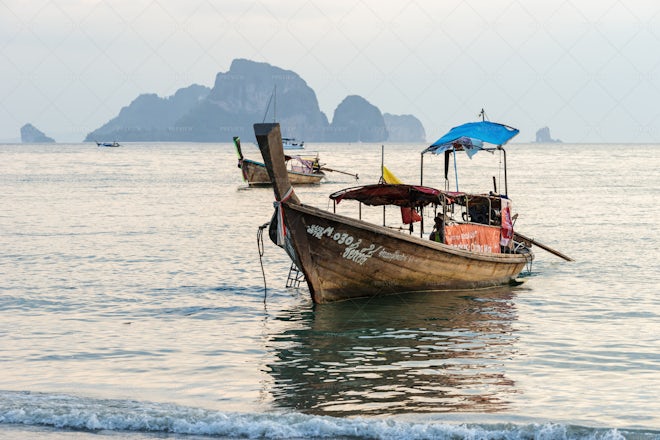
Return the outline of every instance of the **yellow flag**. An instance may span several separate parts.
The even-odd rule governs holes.
[[[413,209],[409,207],[401,207],[402,222],[405,224],[409,224],[421,221],[421,216]],[[383,175],[383,181],[388,184],[403,184],[388,168],[383,165],[382,173]]]
[[[383,179],[385,183],[390,184],[402,184],[402,182],[385,166],[383,166],[382,168]]]

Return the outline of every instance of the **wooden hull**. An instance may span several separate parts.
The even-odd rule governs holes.
[[[240,165],[244,178],[250,186],[270,186],[271,182],[265,165],[248,159],[243,159],[240,164]],[[289,179],[292,184],[297,185],[311,185],[320,184],[320,182],[326,175],[321,171],[310,174],[306,173],[301,173],[292,171],[288,171]]]
[[[483,253],[467,251],[354,219],[334,214],[313,207],[284,203],[284,217],[287,228],[287,237],[295,252],[295,258],[305,276],[314,302],[325,303],[353,298],[408,292],[468,289],[483,288],[511,283],[532,259],[533,255]]]

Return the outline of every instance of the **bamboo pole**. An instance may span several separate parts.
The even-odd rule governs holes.
[[[521,234],[517,232],[514,232],[514,237],[528,242],[557,256],[567,261],[574,261],[573,259],[562,253],[554,249],[535,240]]]
[[[343,171],[330,168],[323,166],[319,169],[323,171],[335,172],[347,175],[353,177],[357,180],[359,180],[359,178],[358,174],[355,174]]]

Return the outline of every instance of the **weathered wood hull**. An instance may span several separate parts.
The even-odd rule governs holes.
[[[460,249],[354,219],[338,215],[308,206],[284,203],[283,208],[285,223],[287,227],[287,238],[295,251],[295,256],[304,274],[314,302],[325,303],[353,298],[419,291],[433,291],[483,288],[511,283],[531,259],[533,255],[479,253]]]
[[[265,165],[248,159],[243,159],[240,164],[241,169],[245,180],[248,182],[249,186],[270,186],[271,182]],[[289,179],[292,184],[297,185],[311,185],[320,184],[320,182],[326,175],[321,171],[310,174],[306,173],[301,173],[292,171],[288,171]]]

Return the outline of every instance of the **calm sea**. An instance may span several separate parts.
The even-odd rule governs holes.
[[[94,144],[0,145],[0,439],[198,438],[331,439],[579,439],[660,438],[660,145],[511,144],[508,148],[508,190],[519,216],[515,229],[576,259],[570,263],[538,248],[531,270],[521,275],[521,286],[479,291],[404,295],[312,307],[306,287],[285,289],[290,260],[265,237],[261,259],[257,231],[272,216],[272,189],[248,189],[242,181],[232,145],[228,144],[127,144],[119,148],[97,148]],[[328,167],[360,174],[360,183],[375,183],[380,175],[381,145],[309,145],[305,153],[318,153]],[[459,163],[459,182],[462,190],[491,189],[501,157],[483,153]],[[421,145],[386,145],[383,161],[403,181],[419,183]],[[296,189],[303,202],[328,208],[327,194],[355,183],[349,176],[330,172],[328,181],[317,187]],[[424,156],[424,183],[441,187],[441,158]],[[261,159],[255,146],[244,141],[246,157]],[[341,212],[351,213],[347,201]]]

